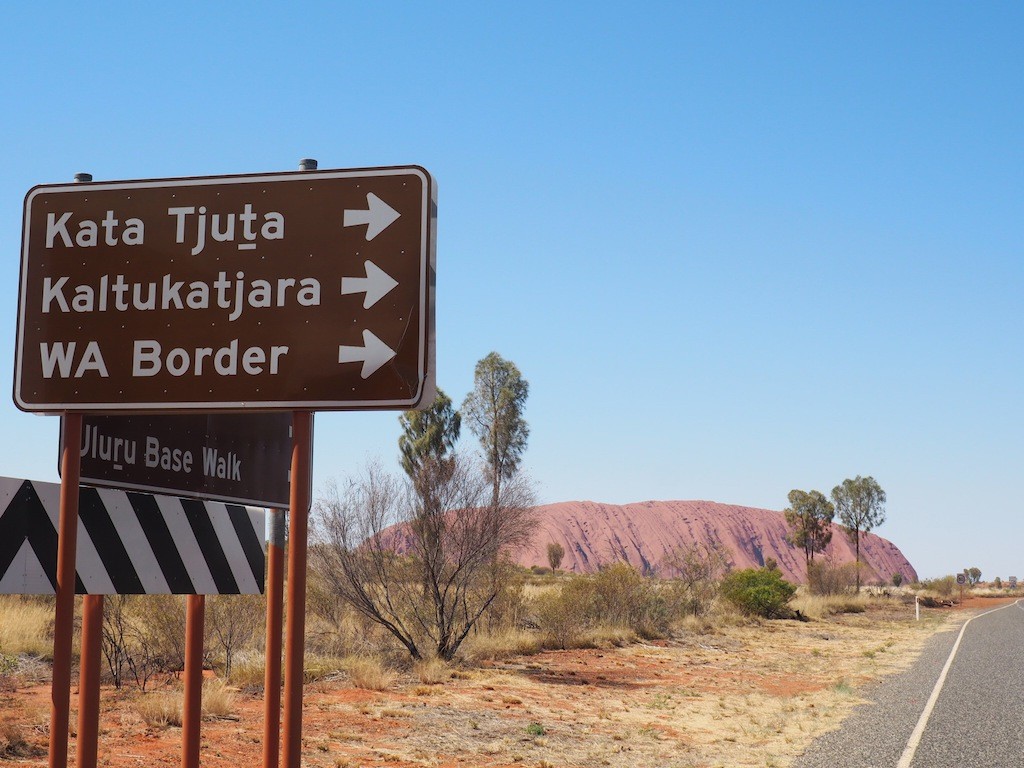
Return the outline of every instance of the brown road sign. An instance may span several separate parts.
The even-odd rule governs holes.
[[[425,169],[405,167],[37,186],[28,193],[25,203],[14,395],[18,408],[33,412],[277,409],[409,409],[432,400],[434,392],[433,305],[436,186]]]
[[[217,501],[283,509],[289,506],[289,477],[292,449],[291,412],[268,413],[174,414],[129,415],[113,414],[88,414],[83,417],[81,456],[81,483],[93,486],[152,492]]]

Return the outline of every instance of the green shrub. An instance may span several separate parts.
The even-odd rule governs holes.
[[[590,580],[586,577],[577,577],[565,583],[558,588],[540,594],[533,601],[537,624],[547,637],[546,644],[563,650],[574,646],[582,633],[592,627],[598,612]]]
[[[723,580],[721,595],[745,614],[767,618],[781,617],[785,615],[786,605],[796,592],[796,587],[783,579],[779,571],[775,569],[746,569],[731,573]]]
[[[617,562],[600,570],[592,579],[594,594],[598,616],[601,621],[616,626],[629,627],[651,637],[668,623],[664,620],[665,607],[664,602],[657,593],[657,589],[653,581],[645,578],[636,570],[626,563]]]
[[[671,622],[682,617],[688,606],[683,593],[671,585],[662,585],[645,577],[626,563],[616,563],[604,568],[595,575],[572,577],[562,582],[557,589],[548,590],[533,599],[533,610],[538,626],[546,635],[546,645],[564,649],[575,646],[598,628],[627,630],[648,639],[666,636]]]
[[[939,578],[929,579],[921,582],[921,587],[926,590],[936,593],[941,597],[948,598],[952,595],[956,586],[955,576],[947,575]]]

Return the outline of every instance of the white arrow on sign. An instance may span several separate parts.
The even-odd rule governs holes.
[[[372,240],[395,221],[401,215],[372,192],[367,194],[368,209],[345,209],[343,227],[367,225],[366,236],[367,241]]]
[[[372,333],[368,330],[362,330],[364,346],[360,347],[339,345],[339,363],[362,362],[361,378],[366,379],[398,354],[391,349]]]
[[[342,295],[353,294],[365,292],[365,296],[363,304],[364,309],[368,309],[399,284],[398,282],[370,261],[366,260],[364,264],[366,277],[342,277],[341,290]]]

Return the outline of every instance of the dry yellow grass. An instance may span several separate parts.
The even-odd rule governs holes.
[[[388,667],[381,659],[371,656],[360,656],[347,659],[346,668],[351,678],[352,684],[356,687],[376,691],[384,691],[394,683],[397,677],[397,673]]]
[[[135,711],[149,727],[164,728],[171,726],[181,726],[183,715],[183,697],[182,692],[158,691],[143,694],[135,704]]]
[[[541,639],[536,633],[517,629],[506,629],[502,631],[470,635],[460,648],[459,657],[471,664],[489,660],[505,659],[515,656],[535,654],[541,650]]]
[[[26,654],[47,657],[52,654],[52,643],[53,607],[41,602],[16,596],[0,596],[0,653],[12,655]]]
[[[816,595],[811,594],[802,588],[790,603],[790,607],[801,612],[805,616],[815,620],[845,613],[862,613],[868,609],[872,599],[868,594]]]
[[[264,654],[256,651],[249,651],[238,656],[233,663],[229,680],[232,685],[247,691],[261,691],[265,683],[266,661]]]
[[[955,615],[912,622],[913,611],[893,600],[885,610],[839,615],[808,623],[793,621],[750,622],[698,620],[672,642],[566,652],[550,652],[506,661],[497,668],[460,674],[445,689],[443,708],[419,707],[408,709],[410,725],[397,747],[397,756],[412,761],[419,755],[477,755],[479,765],[564,765],[569,755],[578,764],[631,768],[660,768],[667,765],[736,768],[785,768],[819,735],[836,727],[860,700],[858,693],[866,683],[909,666],[927,638]]]
[[[184,696],[181,690],[145,692],[135,701],[135,711],[148,726],[158,728],[182,725]],[[236,708],[236,691],[220,679],[208,679],[203,681],[201,698],[202,702],[201,712],[203,719],[209,720],[234,718]]]
[[[218,718],[230,718],[235,714],[236,692],[220,679],[209,679],[204,681],[202,693],[202,716],[207,719]]]
[[[432,658],[420,660],[413,665],[413,673],[424,685],[435,685],[444,682],[450,678],[450,669],[447,663],[441,659],[433,656]]]
[[[23,728],[17,724],[9,722],[0,722],[0,760],[18,760],[30,757],[35,757],[46,754],[45,750],[29,741]]]

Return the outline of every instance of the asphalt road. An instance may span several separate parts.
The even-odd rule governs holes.
[[[872,703],[859,707],[840,730],[819,738],[793,766],[799,768],[1006,768],[1024,766],[1024,601],[977,615],[962,630],[934,635],[913,667],[863,693]],[[931,702],[937,683],[948,661],[949,666],[939,694]],[[950,655],[959,638],[959,645],[951,662]]]

